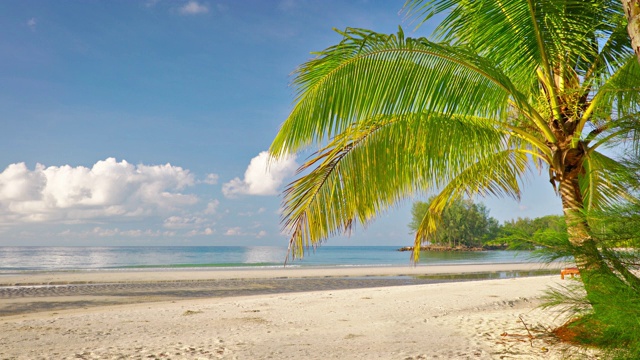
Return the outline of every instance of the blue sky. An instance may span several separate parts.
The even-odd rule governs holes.
[[[122,1],[0,1],[0,118],[4,127],[0,134],[0,245],[287,245],[279,224],[280,191],[306,154],[290,158],[266,173],[264,163],[270,143],[292,106],[294,88],[289,87],[292,71],[312,54],[341,40],[331,28],[359,27],[394,33],[400,24],[413,36],[428,36],[434,24],[427,24],[412,34],[413,25],[403,21],[402,1],[291,0],[275,1],[140,0]],[[360,226],[352,236],[330,239],[328,245],[408,245],[412,241],[407,229],[410,218],[410,200],[387,212],[365,230]],[[503,199],[482,199],[498,220],[560,213],[560,202],[542,176],[531,181],[521,203]]]

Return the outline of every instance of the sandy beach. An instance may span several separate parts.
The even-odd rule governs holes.
[[[0,359],[454,359],[563,359],[572,355],[587,359],[593,356],[558,342],[548,331],[565,320],[555,312],[537,308],[544,290],[562,283],[558,274],[554,275],[475,281],[397,285],[393,282],[421,275],[540,270],[540,264],[501,264],[478,266],[445,266],[326,269],[287,268],[283,269],[228,271],[182,271],[51,273],[8,275],[0,277],[0,308],[6,312],[0,318]],[[208,293],[203,289],[212,287],[226,291]],[[256,292],[243,295],[247,288]],[[163,292],[168,285],[172,290]]]

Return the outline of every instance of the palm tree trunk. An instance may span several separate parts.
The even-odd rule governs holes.
[[[622,3],[628,22],[627,30],[631,39],[631,45],[637,56],[640,63],[640,0],[622,0]]]
[[[596,313],[607,311],[603,306],[603,299],[607,299],[612,285],[616,285],[620,282],[617,277],[608,267],[598,249],[595,241],[590,234],[590,228],[583,210],[583,200],[577,178],[564,177],[560,182],[559,189],[566,221],[569,241],[572,246],[572,250],[588,299]]]
[[[565,178],[560,181],[559,188],[570,242],[573,247],[573,252],[576,264],[580,271],[581,276],[588,298],[596,312],[603,308],[618,289],[629,287],[636,290],[640,287],[640,283],[637,277],[631,273],[613,257],[608,259],[612,265],[620,274],[622,278],[618,277],[608,265],[607,260],[603,256],[591,234],[588,222],[583,211],[583,200],[577,178]],[[606,253],[607,249],[602,249]]]
[[[582,271],[598,270],[604,266],[606,267],[603,259],[598,250],[596,244],[589,231],[589,225],[583,212],[583,201],[579,185],[577,178],[571,178],[565,177],[560,181],[559,188],[570,243],[574,248],[574,254],[577,267]]]

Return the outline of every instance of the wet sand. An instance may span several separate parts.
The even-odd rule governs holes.
[[[526,276],[544,269],[548,271],[557,271],[552,265],[532,264],[502,264],[434,266],[315,268],[222,269],[181,270],[131,271],[126,270],[53,272],[49,273],[22,273],[0,277],[0,316],[24,314],[37,312],[110,305],[139,303],[187,299],[244,296],[325,290],[351,289],[424,284],[521,275]]]

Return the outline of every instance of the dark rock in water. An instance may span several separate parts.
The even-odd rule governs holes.
[[[502,245],[484,245],[483,248],[485,250],[506,250],[508,249],[508,245],[504,244],[500,244]]]
[[[420,247],[420,251],[444,252],[468,251],[475,251],[496,250],[495,248],[490,249],[486,249],[482,247],[473,247],[459,246],[455,247],[443,246],[432,245],[430,246],[424,246]],[[409,246],[397,249],[397,251],[413,251],[415,247]]]

